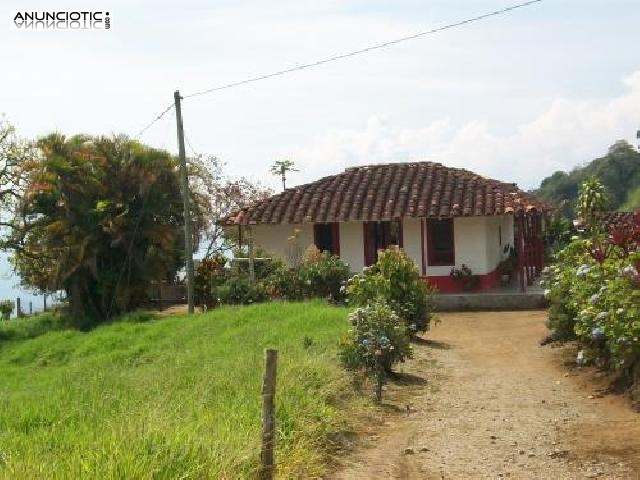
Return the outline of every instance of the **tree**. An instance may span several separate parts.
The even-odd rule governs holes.
[[[594,176],[587,179],[583,182],[578,195],[578,199],[576,209],[579,221],[589,228],[592,229],[596,227],[598,214],[604,211],[608,204],[608,197],[604,187],[600,181]]]
[[[205,155],[190,159],[189,164],[192,185],[201,192],[200,199],[206,204],[201,207],[211,213],[203,219],[204,223],[199,225],[203,238],[207,243],[205,258],[216,257],[238,246],[239,236],[236,231],[229,229],[223,229],[216,221],[254,202],[260,201],[272,195],[274,191],[258,183],[254,183],[244,177],[237,179],[228,178],[224,173],[224,164],[217,157]]]
[[[16,202],[20,197],[20,191],[22,182],[20,166],[33,154],[33,150],[30,144],[17,136],[15,128],[4,117],[0,117],[0,225],[5,228],[11,225],[11,221],[7,218],[7,212],[12,212]]]
[[[78,326],[101,321],[139,306],[145,299],[150,281],[174,277],[183,262],[183,213],[176,159],[166,152],[147,147],[125,137],[95,137],[80,135],[68,138],[59,134],[52,134],[37,141],[39,154],[22,164],[21,173],[25,183],[20,201],[16,205],[11,234],[4,244],[14,249],[12,261],[25,286],[45,291],[64,290],[69,301],[71,317]],[[205,223],[202,219],[208,214],[202,191],[192,192],[192,214],[197,228]],[[199,238],[200,231],[196,229],[195,240]]]
[[[629,210],[639,207],[640,189],[640,155],[627,141],[617,140],[608,150],[607,155],[596,159],[584,166],[576,168],[569,172],[556,172],[542,181],[539,189],[535,192],[540,198],[554,204],[557,208],[557,213],[572,218],[575,214],[574,208],[578,198],[578,192],[582,183],[591,176],[597,177],[602,183],[609,195],[609,208],[616,210],[621,209]]]
[[[284,191],[286,188],[286,178],[287,172],[294,171],[299,171],[293,167],[295,167],[295,162],[288,160],[278,160],[271,166],[270,170],[272,174],[276,176],[280,176],[282,181],[283,189]]]

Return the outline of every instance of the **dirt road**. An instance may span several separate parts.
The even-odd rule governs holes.
[[[380,424],[359,436],[364,439],[351,453],[339,459],[340,467],[330,478],[343,479],[446,479],[503,478],[534,479],[581,479],[585,478],[640,479],[640,415],[631,411],[622,396],[601,393],[608,382],[592,369],[578,369],[567,364],[575,355],[574,347],[540,347],[537,342],[547,333],[544,325],[545,311],[488,313],[440,314],[442,322],[424,336],[429,340],[416,346],[414,359],[403,366],[405,384],[390,384],[385,393],[388,413]]]

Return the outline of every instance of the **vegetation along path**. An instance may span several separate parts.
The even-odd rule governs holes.
[[[414,359],[404,365],[404,375],[414,386],[391,383],[385,393],[386,410],[384,425],[371,427],[361,436],[365,439],[348,455],[339,459],[340,467],[330,478],[348,479],[533,478],[573,479],[590,478],[640,479],[640,415],[631,411],[621,396],[603,393],[608,381],[592,369],[578,369],[572,366],[576,347],[539,347],[538,340],[547,333],[544,323],[546,311],[523,312],[440,314],[442,322],[425,335],[426,340],[416,346]]]

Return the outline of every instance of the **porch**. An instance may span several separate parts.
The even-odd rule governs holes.
[[[543,289],[534,283],[527,287],[526,291],[522,292],[519,279],[515,279],[507,286],[497,286],[487,289],[468,292],[440,293],[436,295],[435,302],[436,311],[485,311],[528,310],[546,308],[547,304]]]

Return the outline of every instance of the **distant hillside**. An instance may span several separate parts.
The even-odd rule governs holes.
[[[598,177],[605,186],[610,198],[609,210],[632,210],[640,207],[640,153],[626,141],[620,139],[610,147],[608,152],[605,156],[595,159],[585,166],[576,168],[569,172],[558,171],[543,180],[539,188],[535,193],[541,199],[556,206],[560,212],[568,216],[573,216],[579,188],[582,182],[591,175]]]

